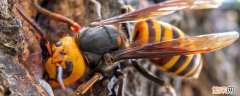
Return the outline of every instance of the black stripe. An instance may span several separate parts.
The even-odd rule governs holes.
[[[189,65],[188,63],[188,65],[183,71],[178,74],[178,75],[183,76],[189,72],[194,66],[195,64],[199,64],[199,62],[194,62],[198,60],[196,59],[201,59],[196,57],[198,56],[196,55],[194,55],[190,63]]]
[[[151,60],[150,58],[151,62],[152,62],[157,66],[162,66],[166,65],[166,63],[170,61],[172,58],[173,57],[164,57],[160,58],[156,58],[159,60],[153,60],[155,59]]]
[[[194,72],[187,77],[191,77],[195,75],[199,69],[202,62],[202,60],[201,60]]]
[[[73,69],[73,64],[71,60],[70,59],[66,59],[68,60],[65,60],[66,69],[63,69],[63,74],[62,78],[64,79],[69,77],[72,73]]]
[[[178,69],[183,65],[181,64],[185,63],[188,57],[189,56],[181,55],[177,62],[173,65],[174,66],[167,70],[170,72],[174,72],[178,70],[176,69]]]
[[[133,38],[133,42],[136,41],[136,40],[139,36],[140,31],[136,31],[136,33],[134,37]]]
[[[164,26],[160,24],[161,32],[161,36],[159,37],[161,37],[160,41],[163,41],[164,37],[165,31],[166,30]]]
[[[156,33],[154,28],[153,21],[152,20],[148,20],[146,21],[148,26],[148,31],[149,35],[148,42],[154,42],[155,40],[155,35]]]
[[[179,33],[176,29],[175,27],[171,27],[173,36],[173,39],[180,38]]]

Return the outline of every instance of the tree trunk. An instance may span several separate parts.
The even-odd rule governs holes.
[[[27,47],[28,45],[24,39],[23,35],[22,24],[19,18],[16,17],[16,15],[13,10],[14,8],[14,4],[17,2],[14,0],[1,0],[0,3],[0,24],[1,22],[0,27],[1,28],[0,33],[0,82],[0,95],[3,96],[8,96],[10,95],[14,96],[19,95],[34,95],[38,96],[42,95],[46,95],[46,93],[42,87],[40,86],[38,81],[29,71],[28,63],[27,58],[31,55],[26,52],[30,50]]]

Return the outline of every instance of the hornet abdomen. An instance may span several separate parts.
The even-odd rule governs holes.
[[[135,26],[132,38],[131,37],[134,46],[138,46],[147,44],[149,43],[160,42],[173,39],[186,37],[186,35],[179,29],[171,25],[164,22],[160,22],[155,20],[145,20],[147,21],[142,21],[137,23]],[[170,73],[174,75],[186,77],[191,78],[198,78],[199,75],[202,67],[202,61],[201,54],[194,54],[192,55],[184,55],[170,56],[155,58],[150,59],[150,61],[156,65],[162,70]]]

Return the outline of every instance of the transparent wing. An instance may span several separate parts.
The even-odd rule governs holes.
[[[219,33],[202,35],[189,37],[183,38],[174,39],[172,40],[155,43],[148,44],[141,46],[130,48],[118,51],[112,53],[112,55],[115,61],[123,59],[129,59],[148,58],[152,58],[165,56],[184,55],[200,53],[205,53],[209,52],[222,48],[231,44],[235,41],[236,41],[239,36],[239,33],[234,31],[234,32]]]
[[[102,20],[98,22],[93,22],[92,25],[102,25],[115,23],[120,22],[131,21],[144,20],[152,18],[158,17],[172,13],[178,10],[187,9],[185,8],[196,9],[200,9],[213,8],[217,8],[220,4],[221,6],[221,0],[200,0],[196,1],[192,0],[170,0],[162,3],[157,4],[149,7],[137,10],[133,12],[128,13],[116,16],[108,19]]]

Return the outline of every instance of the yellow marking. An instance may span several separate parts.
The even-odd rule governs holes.
[[[171,28],[164,26],[163,26],[165,29],[164,36],[164,40],[162,41],[171,40],[173,37],[173,33],[171,29]]]
[[[56,73],[56,71],[57,69],[55,65],[56,64],[52,64],[52,59],[50,56],[50,59],[49,57],[47,61],[44,65],[44,67],[48,74],[49,78],[54,79],[52,78],[56,78],[57,71]]]
[[[173,33],[171,27],[173,25],[167,24],[169,23],[161,22],[162,21],[158,22],[163,26],[160,27],[164,27],[165,30],[164,35],[163,37],[162,35],[163,41],[170,40],[173,38]]]
[[[143,45],[148,44],[148,35],[149,37],[147,22],[145,21],[140,21],[142,22],[138,22],[135,26],[133,36],[132,39],[135,39],[135,41],[133,41],[135,46]],[[135,35],[137,35],[138,34],[138,37],[134,38],[133,37],[135,37]],[[137,33],[138,31],[139,33]]]
[[[161,39],[161,30],[159,22],[155,20],[152,20],[153,23],[153,27],[155,31],[154,35],[155,33],[155,42],[159,42]]]
[[[186,67],[190,64],[193,57],[193,55],[188,55],[187,60],[184,62],[185,63],[181,65],[179,69],[176,70],[178,71],[173,72],[173,74],[177,74],[176,75],[183,71]]]
[[[202,64],[201,61],[202,63],[201,54],[197,54],[197,56],[195,60],[198,60],[194,62],[194,66],[193,67],[189,72],[184,75],[184,77],[189,77],[189,75],[193,74],[194,70],[195,71],[199,64]]]
[[[197,68],[197,72],[192,76],[192,79],[197,79],[199,76],[201,72],[203,64],[202,65],[202,61],[201,64],[199,68],[198,70]]]
[[[172,67],[178,60],[180,57],[180,55],[176,55],[178,56],[174,56],[165,64],[163,64],[165,65],[161,67],[160,65],[160,68],[164,71],[165,71]]]
[[[177,31],[179,35],[179,38],[181,38],[185,37],[185,34],[178,28],[174,26],[173,26]]]
[[[155,32],[160,32],[156,34],[159,36],[156,36],[156,39],[159,39],[155,41],[160,41],[161,38],[163,38],[163,41],[170,40],[174,37],[173,36],[172,28],[175,27],[169,24],[164,22],[158,21],[158,26],[159,28],[155,28],[159,30]],[[163,65],[165,66],[159,66],[160,69],[164,71],[166,71],[170,68],[177,62],[180,57],[180,55],[176,56],[170,57],[171,59],[165,64]],[[165,30],[164,32],[164,36],[160,36],[162,31],[161,31],[162,29],[161,28],[164,28]],[[177,33],[176,34],[180,33],[179,34],[180,37],[184,37],[184,34],[180,32],[183,32],[181,31],[180,31]],[[159,25],[161,24],[162,26]]]

